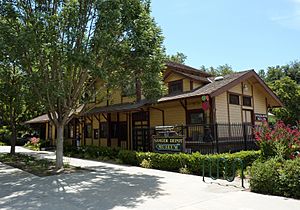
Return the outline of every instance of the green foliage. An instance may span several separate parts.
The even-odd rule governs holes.
[[[186,164],[185,166],[179,169],[179,173],[186,174],[190,174],[191,173],[187,167]]]
[[[6,146],[7,144],[3,142],[0,141],[0,146]]]
[[[65,155],[74,157],[92,159],[99,159],[103,160],[105,158],[104,157],[111,160],[118,158],[118,153],[119,155],[120,148],[101,147],[95,146],[83,146],[78,148],[73,146],[65,146],[65,147],[64,151]]]
[[[237,158],[241,159],[245,163],[244,167],[250,166],[255,160],[259,158],[261,152],[255,151],[244,151],[232,154],[228,153],[221,154],[203,155],[199,153],[187,154],[183,153],[169,154],[164,154],[148,152],[140,152],[128,151],[124,153],[127,155],[120,155],[120,151],[119,156],[123,163],[131,165],[140,165],[144,159],[151,162],[152,168],[156,169],[172,171],[178,171],[182,168],[187,168],[191,174],[195,174],[202,175],[202,164],[205,159],[209,158],[215,163],[218,159],[223,158],[227,160],[229,167],[232,167],[232,162]],[[206,176],[208,174],[208,163],[205,169]],[[214,175],[216,172],[216,168],[214,165],[212,168]],[[224,168],[224,162],[222,162],[220,168]]]
[[[183,171],[188,172],[192,174],[202,175],[202,167],[203,161],[210,157],[213,163],[216,163],[218,159],[222,158],[227,160],[227,164],[230,169],[227,171],[227,175],[232,175],[231,168],[232,170],[232,164],[235,159],[241,159],[244,163],[244,168],[251,165],[254,161],[260,157],[260,151],[243,151],[235,153],[229,154],[231,153],[216,154],[204,155],[197,152],[196,153],[188,154],[183,153],[167,154],[148,152],[140,152],[125,150],[118,148],[103,147],[91,146],[86,146],[78,148],[71,146],[65,146],[65,152],[66,156],[99,160],[116,160],[125,164],[137,166],[141,166],[147,168],[152,168],[162,170],[173,171],[178,172]],[[221,172],[224,171],[224,162],[220,162],[220,166]],[[205,175],[208,175],[209,169],[206,161]],[[216,175],[216,168],[214,164],[212,168],[212,173]],[[241,167],[239,166],[235,170],[234,174]]]
[[[137,155],[135,151],[124,150],[120,150],[118,154],[118,160],[119,158],[122,162],[122,163],[130,165],[138,166],[139,165],[136,155]]]
[[[298,83],[294,80],[287,76],[288,77],[283,77],[279,79],[269,83],[269,84],[273,91],[274,91],[284,104],[284,108],[276,108],[272,110],[276,117],[282,120],[287,123],[291,124],[295,124],[296,122],[300,120],[300,83]]]
[[[42,142],[39,138],[33,137],[23,146],[26,147],[32,150],[39,151],[41,146],[41,142]]]
[[[187,56],[184,54],[180,52],[178,52],[174,55],[171,55],[167,56],[167,60],[170,61],[182,64],[184,64],[186,59],[187,59]]]
[[[294,61],[289,64],[281,66],[274,66],[268,67],[266,71],[261,70],[258,74],[262,77],[281,100],[285,106],[282,108],[275,108],[271,110],[273,114],[277,117],[277,119],[283,120],[286,124],[290,124],[295,125],[300,119],[300,76],[300,61]]]
[[[255,133],[255,137],[260,148],[262,157],[263,159],[267,159],[271,157],[276,157],[282,159],[293,159],[300,154],[300,132],[298,128],[293,129],[286,125],[282,122],[277,122],[273,128],[269,127],[268,123],[263,123],[263,125],[259,127],[259,130]]]
[[[162,73],[165,58],[163,45],[163,37],[160,29],[150,15],[150,1],[128,0],[104,1],[100,0],[86,1],[55,1],[51,2],[33,0],[35,1],[1,1],[0,40],[1,51],[0,58],[9,58],[8,65],[12,65],[9,69],[20,69],[23,73],[23,77],[39,102],[45,109],[58,131],[56,149],[57,147],[57,168],[62,167],[63,143],[63,128],[69,120],[74,110],[83,103],[87,103],[100,92],[106,93],[106,87],[124,87],[125,83],[139,81],[143,90],[143,95],[150,99],[159,97],[163,92]],[[107,84],[96,90],[94,86],[97,79],[103,79]]]
[[[279,195],[295,198],[300,198],[300,158],[296,158],[295,160],[278,160],[277,158],[273,158],[263,162],[259,160],[254,162],[251,168],[251,174],[250,185],[251,191],[260,193],[264,194]]]
[[[150,159],[149,160],[145,159],[143,159],[140,164],[141,167],[146,168],[152,168],[152,163]]]
[[[209,73],[214,76],[223,76],[234,73],[234,72],[231,66],[227,64],[223,64],[225,65],[221,65],[216,68],[212,67],[208,67],[208,68],[203,65],[200,68],[200,70],[205,71],[208,73]]]

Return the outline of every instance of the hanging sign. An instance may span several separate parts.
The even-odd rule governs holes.
[[[260,122],[269,120],[268,119],[268,118],[267,114],[263,114],[255,113],[255,121],[259,121]]]
[[[153,136],[153,148],[155,152],[183,152],[184,149],[183,148],[184,137],[182,136],[174,136],[170,137],[158,136]]]

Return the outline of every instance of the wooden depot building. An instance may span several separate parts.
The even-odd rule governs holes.
[[[204,153],[231,151],[236,151],[244,149],[251,149],[255,147],[253,136],[253,127],[259,126],[261,122],[268,119],[268,108],[281,107],[282,103],[254,70],[238,72],[222,77],[214,77],[203,71],[185,65],[167,61],[163,79],[169,93],[156,101],[149,101],[143,98],[137,102],[135,95],[126,94],[121,90],[109,90],[103,101],[103,95],[97,96],[94,102],[90,103],[84,108],[80,108],[73,113],[73,117],[65,129],[65,144],[76,145],[76,139],[80,141],[80,145],[89,145],[115,147],[119,147],[132,150],[152,151],[152,137],[155,133],[155,126],[171,126],[179,134],[184,136],[185,151],[200,151]],[[41,136],[55,145],[56,130],[46,115],[44,115],[25,122],[41,129]],[[104,82],[99,81],[95,84],[95,88],[103,88]]]

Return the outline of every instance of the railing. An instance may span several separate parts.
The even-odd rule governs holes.
[[[185,142],[185,149],[187,153],[198,151],[204,154],[215,153],[230,152],[234,152],[244,150],[257,149],[253,133],[254,126],[248,123],[238,124],[194,124],[174,126],[174,130],[178,135],[182,135],[186,137]],[[156,135],[155,128],[135,128],[133,131],[133,145],[135,150],[151,151],[152,139],[152,135]]]
[[[236,172],[238,168],[239,167],[241,171],[241,185],[244,189],[244,164],[242,160],[238,158],[233,160],[233,161],[231,164],[231,174],[228,174],[229,168],[230,167],[227,159],[223,158],[220,158],[215,161],[216,171],[216,176],[213,176],[212,170],[213,162],[211,158],[207,158],[203,160],[202,167],[202,178],[204,183],[205,181],[205,169],[207,165],[206,164],[208,161],[208,169],[209,177],[214,180],[219,179],[220,179],[220,167],[222,169],[221,172],[221,173],[223,176],[223,178],[229,182],[233,182],[236,176]],[[223,164],[222,166],[220,165]]]
[[[186,125],[184,134],[186,137],[186,146],[187,152],[199,151],[204,154],[211,153],[234,152],[242,150],[257,149],[253,133],[253,125],[248,123],[244,123],[242,124],[216,124],[194,125]]]

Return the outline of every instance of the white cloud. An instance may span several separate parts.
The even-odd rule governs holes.
[[[285,27],[300,30],[300,0],[289,0],[289,2],[292,6],[292,7],[289,11],[285,11],[285,13],[270,17],[270,20],[275,22]]]

